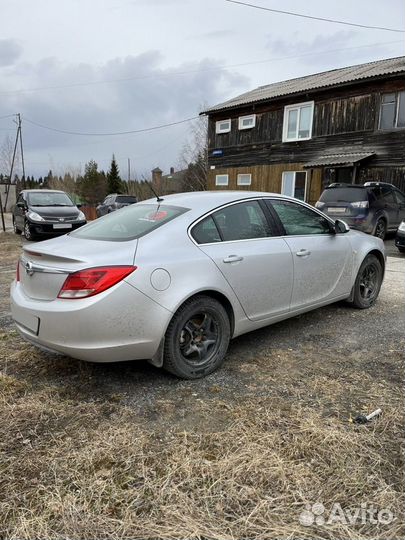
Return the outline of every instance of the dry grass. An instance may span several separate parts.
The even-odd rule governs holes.
[[[372,426],[359,427],[334,417],[324,418],[322,409],[297,405],[295,401],[276,398],[249,399],[239,404],[226,402],[216,396],[208,401],[194,401],[194,413],[200,418],[215,416],[226,419],[227,429],[220,431],[206,431],[198,425],[186,431],[177,431],[175,420],[175,401],[159,400],[155,406],[167,424],[157,424],[154,430],[116,396],[88,401],[65,398],[62,388],[34,384],[3,373],[0,379],[0,440],[1,458],[0,491],[0,538],[70,538],[74,539],[125,538],[209,538],[215,539],[252,538],[312,538],[317,534],[323,538],[398,538],[403,534],[401,514],[405,505],[401,475],[402,464],[399,442],[403,435],[402,407],[386,407],[384,416]],[[306,504],[318,501],[329,507],[337,501],[346,509],[356,508],[363,502],[391,510],[398,519],[378,530],[371,524],[348,526],[339,524],[318,530],[299,525],[298,516]],[[381,399],[393,402],[388,388],[380,388]],[[321,378],[315,385],[324,385]]]
[[[232,368],[242,383],[231,396],[222,378],[205,387],[201,382],[162,386],[161,380],[147,397],[148,407],[137,404],[137,395],[128,396],[125,378],[125,367],[111,370],[47,356],[24,343],[11,328],[0,333],[0,539],[153,539],[157,538],[234,539],[318,538],[331,539],[396,539],[404,536],[403,444],[404,424],[401,353],[393,349],[366,370],[363,355],[359,352],[337,358],[309,345],[299,351],[273,349],[249,362],[235,362]],[[388,525],[361,524],[304,527],[297,519],[307,503],[322,502],[328,510],[336,502],[349,511],[365,503],[390,510],[396,519]],[[369,426],[357,426],[348,422],[349,413],[382,404],[385,414]],[[131,392],[142,392],[147,384],[135,378]],[[115,373],[120,385],[99,385]]]

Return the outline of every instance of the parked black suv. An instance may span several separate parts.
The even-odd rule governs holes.
[[[86,220],[84,213],[76,206],[65,192],[56,190],[34,189],[30,190],[24,190],[20,192],[13,210],[13,225],[15,234],[21,234],[23,231],[27,240],[34,240],[41,236],[55,236],[60,234],[64,234],[85,224]]]
[[[106,197],[104,201],[97,206],[96,211],[98,217],[102,216],[109,213],[124,207],[138,202],[136,196],[117,194],[111,194]]]
[[[363,185],[335,183],[327,187],[323,192],[315,206],[320,210],[334,219],[342,219],[351,227],[384,239],[387,231],[396,231],[402,220],[405,220],[405,195],[391,184],[380,182],[368,182]]]

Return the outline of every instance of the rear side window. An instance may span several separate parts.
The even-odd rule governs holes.
[[[94,240],[119,241],[125,241],[139,238],[158,228],[186,212],[187,208],[164,205],[161,205],[157,204],[138,204],[129,206],[122,209],[118,212],[111,213],[90,223],[71,233],[70,236]]]
[[[345,202],[349,203],[359,201],[365,201],[368,199],[367,194],[367,189],[360,187],[340,187],[336,188],[329,188],[325,189],[321,196],[319,200],[322,202]]]
[[[232,205],[224,208],[214,213],[213,216],[216,224],[224,241],[229,241],[260,238],[272,236],[272,232],[262,209],[257,201],[250,201]]]
[[[192,230],[191,234],[194,239],[198,244],[202,244],[220,242],[221,238],[218,229],[211,215],[198,223]]]

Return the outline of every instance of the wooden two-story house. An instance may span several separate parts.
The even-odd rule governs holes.
[[[282,193],[314,203],[326,185],[334,182],[363,183],[367,181],[387,181],[405,191],[405,56],[330,71],[263,86],[210,108],[200,114],[208,114],[208,189],[244,189]]]

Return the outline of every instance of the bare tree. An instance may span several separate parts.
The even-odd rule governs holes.
[[[186,169],[187,171],[184,176],[183,189],[186,191],[207,190],[207,169],[208,155],[207,132],[208,121],[206,116],[201,116],[190,125],[190,135],[188,140],[184,145],[179,158],[179,165],[181,169]]]

